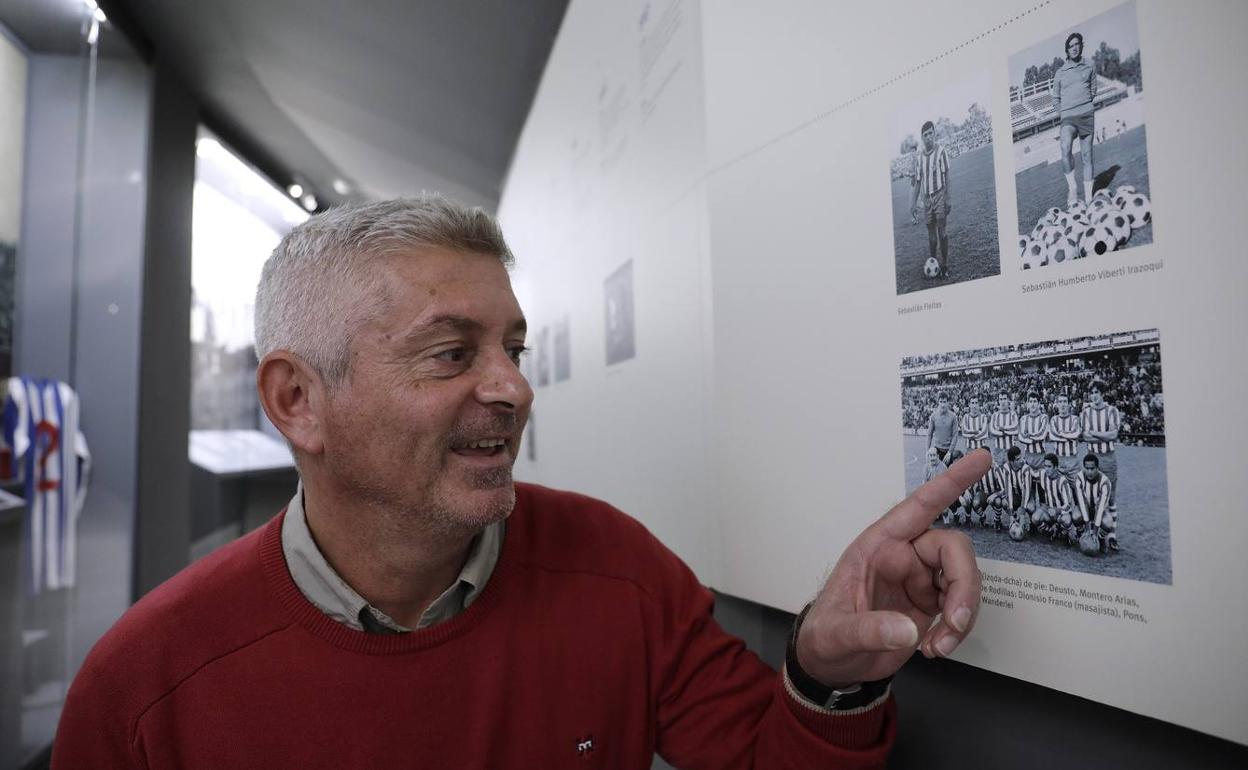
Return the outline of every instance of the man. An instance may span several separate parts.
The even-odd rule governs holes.
[[[96,645],[70,689],[55,742],[53,768],[415,767],[448,768],[562,768],[582,760],[623,768],[649,768],[655,751],[681,768],[883,766],[897,724],[887,681],[918,647],[930,656],[947,656],[971,630],[979,601],[979,575],[968,540],[954,532],[929,530],[932,520],[987,467],[986,453],[974,453],[888,513],[855,540],[795,627],[783,673],[768,669],[713,622],[711,597],[686,566],[633,519],[588,497],[513,482],[511,472],[534,393],[518,371],[527,327],[507,276],[510,254],[494,219],[436,198],[352,206],[313,217],[285,237],[265,266],[256,302],[259,401],[295,454],[302,484],[287,508],[263,527],[207,556],[143,598]]]
[[[1065,534],[1072,544],[1078,541],[1077,535],[1072,530],[1076,500],[1068,479],[1059,471],[1059,460],[1055,453],[1046,453],[1043,458],[1041,471],[1037,474],[1040,500],[1032,517],[1032,521],[1040,531],[1049,534],[1051,539]]]
[[[967,414],[962,416],[959,425],[959,434],[965,442],[967,452],[980,448],[989,448],[989,416],[981,412],[980,399],[975,396],[971,396]]]
[[[1048,415],[1041,409],[1038,393],[1030,392],[1027,397],[1027,413],[1020,418],[1018,432],[1019,439],[1023,446],[1024,460],[1038,474],[1041,468],[1041,464],[1045,453],[1045,441],[1048,437],[1048,430],[1049,420]]]
[[[1108,503],[1111,511],[1116,511],[1114,495],[1118,486],[1115,446],[1118,440],[1121,423],[1121,416],[1118,409],[1105,401],[1104,396],[1108,386],[1102,381],[1096,380],[1092,384],[1085,404],[1080,417],[1082,431],[1081,438],[1087,445],[1088,451],[1096,455],[1100,471],[1108,476],[1111,486],[1111,495]]]
[[[1008,450],[1014,446],[1014,440],[1018,433],[1019,427],[1019,417],[1012,409],[1012,398],[1009,393],[1002,392],[998,398],[998,407],[991,417],[988,431],[993,439],[992,455],[995,463],[1000,466],[1006,462]]]
[[[1083,59],[1083,36],[1075,31],[1066,38],[1065,46],[1066,60],[1053,76],[1052,94],[1060,121],[1059,135],[1063,170],[1068,187],[1067,208],[1078,200],[1073,155],[1074,139],[1079,140],[1085,201],[1090,203],[1093,192],[1092,138],[1094,131],[1094,100],[1097,90],[1097,77],[1092,64]]]
[[[1036,501],[1032,495],[1032,482],[1034,474],[1031,468],[1023,461],[1021,449],[1015,445],[1006,451],[1006,461],[997,467],[996,491],[988,497],[988,501],[998,517],[999,524],[1007,524],[1012,517],[1021,516],[1027,519],[1028,529],[1030,528],[1030,518],[1036,511]]]
[[[1050,417],[1048,430],[1050,438],[1055,442],[1055,453],[1059,459],[1059,470],[1072,480],[1079,470],[1077,455],[1078,444],[1082,436],[1082,431],[1080,417],[1071,412],[1069,397],[1064,393],[1057,396],[1057,414]]]
[[[1088,452],[1083,461],[1083,472],[1077,476],[1076,490],[1078,507],[1083,524],[1092,527],[1098,536],[1102,551],[1107,547],[1114,551],[1119,550],[1116,534],[1116,519],[1109,503],[1112,496],[1112,483],[1100,469],[1097,455]]]
[[[938,396],[937,408],[930,415],[928,421],[928,449],[935,449],[940,460],[945,461],[956,440],[957,415],[951,410],[948,395],[942,392]]]
[[[948,255],[947,218],[951,210],[951,195],[949,183],[949,156],[944,146],[937,143],[933,122],[927,121],[922,126],[921,133],[923,148],[917,153],[912,187],[911,218],[917,223],[921,200],[929,238],[929,257],[937,260],[940,266],[940,277],[948,276]]]

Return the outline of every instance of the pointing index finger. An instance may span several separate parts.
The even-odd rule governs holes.
[[[895,506],[879,520],[878,524],[887,535],[896,539],[913,540],[925,532],[941,512],[956,500],[968,488],[987,473],[992,463],[992,457],[988,450],[981,448],[971,452],[953,464],[944,472],[919,487],[907,498]]]

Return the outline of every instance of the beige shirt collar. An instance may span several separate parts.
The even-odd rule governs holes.
[[[301,482],[288,506],[281,533],[283,552],[293,580],[306,598],[328,616],[355,629],[387,633],[406,632],[412,630],[401,625],[362,598],[329,564],[317,546],[308,527],[302,502],[303,489]],[[456,582],[439,596],[423,613],[416,627],[423,628],[450,619],[471,605],[486,585],[498,561],[505,531],[505,522],[501,520],[488,526],[474,540],[467,559]]]

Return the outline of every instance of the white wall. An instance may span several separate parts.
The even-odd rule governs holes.
[[[962,661],[1238,741],[1248,743],[1248,665],[1239,649],[1248,630],[1242,589],[1248,570],[1239,554],[1245,531],[1233,482],[1248,458],[1242,438],[1248,407],[1239,390],[1248,373],[1240,331],[1248,326],[1242,294],[1248,274],[1235,226],[1248,164],[1240,136],[1248,111],[1241,86],[1248,8],[1233,1],[1187,6],[1140,0],[1137,11],[1144,74],[1149,178],[1156,221],[1153,243],[1036,275],[1021,272],[1015,259],[1015,161],[1009,125],[1007,61],[1011,55],[1115,6],[1116,2],[1010,2],[832,4],[786,0],[748,8],[739,3],[679,3],[683,24],[673,46],[682,63],[647,121],[641,109],[639,18],[656,19],[668,3],[572,2],[516,155],[500,211],[520,264],[514,279],[533,330],[570,313],[573,344],[572,380],[537,389],[537,462],[518,465],[521,477],[599,495],[641,518],[718,589],[789,611],[801,606],[851,537],[904,494],[898,365],[903,356],[1136,329],[1160,328],[1163,349],[1172,584],[1161,584],[984,559],[984,572],[1125,596],[1138,603],[1146,625],[1022,601],[1012,610],[985,606],[976,636],[956,654]],[[903,296],[896,295],[888,164],[896,149],[892,131],[897,112],[952,82],[988,76],[1002,274]],[[604,361],[602,280],[627,258],[634,261],[638,358],[608,367]],[[1162,270],[1053,290],[1023,291],[1028,282],[1158,262]],[[611,103],[618,88],[626,95],[620,123],[599,108]],[[940,307],[902,315],[898,308],[929,300]]]

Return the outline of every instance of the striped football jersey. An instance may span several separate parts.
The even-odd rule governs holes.
[[[1069,414],[1064,417],[1055,415],[1049,419],[1049,438],[1055,442],[1055,452],[1058,456],[1065,457],[1076,455],[1080,436],[1082,431],[1080,417],[1073,414]]]
[[[1119,411],[1116,407],[1106,404],[1098,409],[1089,404],[1083,408],[1081,415],[1081,424],[1084,432],[1116,432],[1119,428],[1121,420]],[[1115,442],[1111,441],[1103,442],[1088,442],[1089,451],[1100,454],[1114,451]]]
[[[31,593],[69,587],[75,583],[76,541],[76,523],[84,501],[91,456],[79,427],[78,397],[68,385],[50,379],[15,377],[9,379],[3,413],[4,444],[11,448],[15,477],[23,482],[27,505],[28,533],[26,538]]]
[[[1096,525],[1100,525],[1103,513],[1107,510],[1111,496],[1112,488],[1110,481],[1104,473],[1098,473],[1096,481],[1089,481],[1084,473],[1078,473],[1076,480],[1076,489],[1080,506],[1086,517]]]
[[[1008,449],[1014,445],[1014,437],[1018,434],[1019,420],[1017,415],[1011,412],[994,411],[990,420],[990,433],[994,440],[994,445],[1000,449]]]
[[[1026,414],[1019,420],[1019,435],[1024,451],[1031,453],[1042,453],[1044,449],[1044,442],[1047,437],[1048,427],[1048,416],[1042,412],[1036,415]]]
[[[945,187],[949,170],[949,157],[945,148],[938,144],[931,153],[925,152],[920,148],[917,154],[915,170],[916,177],[920,183],[923,195],[931,196]]]
[[[1043,502],[1051,508],[1062,510],[1072,508],[1075,502],[1075,497],[1067,477],[1059,473],[1056,477],[1052,477],[1048,474],[1043,472],[1038,475]]]
[[[961,419],[959,432],[966,442],[968,451],[974,449],[988,446],[989,440],[989,418],[987,414],[982,413],[978,415],[964,415]]]

